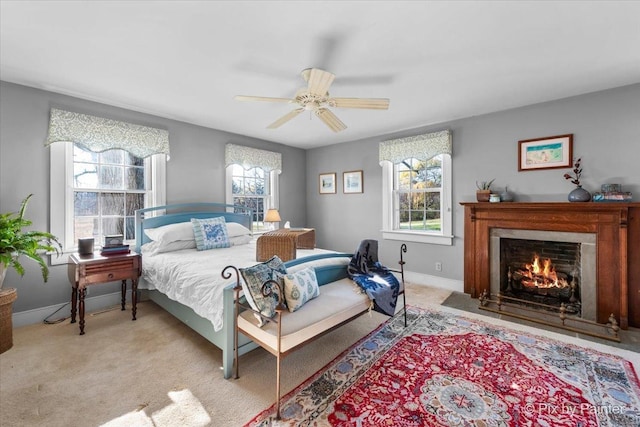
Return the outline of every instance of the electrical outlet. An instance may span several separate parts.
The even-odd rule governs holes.
[[[436,262],[435,265],[435,270],[438,271],[442,271],[442,263],[440,262]]]

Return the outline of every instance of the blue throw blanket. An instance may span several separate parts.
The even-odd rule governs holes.
[[[379,263],[377,252],[378,244],[377,240],[363,240],[360,244],[357,251],[353,256],[348,267],[348,275],[353,280],[362,288],[373,302],[373,309],[378,312],[391,316],[395,315],[395,310],[400,287],[397,279],[390,270]]]

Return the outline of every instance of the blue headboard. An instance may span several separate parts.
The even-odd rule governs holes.
[[[190,222],[191,218],[196,218],[200,219],[224,216],[226,222],[236,222],[252,230],[252,224],[253,214],[252,210],[243,206],[218,203],[186,203],[184,204],[177,204],[141,209],[135,211],[135,248],[138,253],[142,245],[150,241],[149,237],[144,233],[144,229],[154,228],[170,224],[184,222]]]

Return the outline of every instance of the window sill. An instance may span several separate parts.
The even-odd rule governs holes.
[[[384,240],[397,240],[406,242],[410,242],[443,245],[451,246],[453,243],[453,236],[435,235],[433,234],[419,233],[407,231],[391,230],[382,230],[382,236]]]

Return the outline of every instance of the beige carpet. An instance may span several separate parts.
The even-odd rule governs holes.
[[[275,358],[259,348],[241,358],[239,380],[225,380],[222,376],[220,351],[152,302],[143,302],[138,305],[138,320],[132,323],[129,311],[112,310],[87,316],[86,335],[79,337],[77,324],[35,325],[18,328],[14,331],[14,347],[0,356],[0,423],[1,427],[18,426],[145,426],[164,427],[187,426],[240,426],[274,402]],[[384,321],[386,317],[377,313],[361,317],[289,356],[284,360],[283,395],[303,381]],[[409,304],[419,306],[439,304],[448,297],[449,292],[422,286],[407,285]]]

